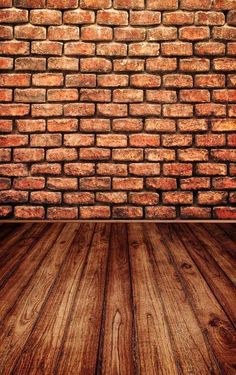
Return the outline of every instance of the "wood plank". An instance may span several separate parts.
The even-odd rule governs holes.
[[[227,277],[218,264],[212,257],[209,253],[204,246],[194,234],[194,232],[190,228],[192,227],[185,224],[173,224],[175,229],[179,234],[183,240],[187,245],[186,249],[193,260],[199,269],[201,273],[207,282],[213,293],[216,297],[218,301],[221,305],[234,326],[236,326],[236,298],[235,289],[233,284],[229,278]]]
[[[70,317],[72,306],[74,302],[76,293],[92,239],[95,225],[90,223],[80,225],[81,226],[75,237],[55,283],[39,318],[19,357],[19,361],[13,370],[14,374],[38,374],[39,367],[44,374],[53,374],[57,361],[60,348],[61,347],[67,321]]]
[[[15,247],[14,246],[18,244],[19,244],[19,242],[23,240],[23,236],[24,237],[30,238],[26,235],[29,234],[33,226],[32,222],[27,224],[22,224],[17,226],[15,230],[9,235],[7,235],[0,240],[0,260],[2,261],[9,252],[14,252]]]
[[[235,374],[236,342],[236,331],[231,323],[206,282],[195,264],[186,249],[189,243],[181,240],[178,232],[174,230],[173,225],[165,224],[158,224],[157,226],[162,238],[166,245],[167,250],[174,263],[177,272],[183,283],[188,294],[189,299],[204,333],[209,343],[209,347],[213,351],[221,372],[225,374],[231,375]]]
[[[236,241],[236,224],[234,224],[226,223],[228,224],[220,223],[216,225],[223,230],[235,243]]]
[[[37,241],[29,250],[27,254],[24,258],[19,261],[18,267],[13,267],[15,272],[11,271],[10,275],[4,286],[0,288],[0,312],[1,320],[3,320],[5,316],[14,305],[17,299],[27,286],[31,278],[39,268],[44,258],[54,243],[61,232],[65,224],[47,224],[45,230],[42,232],[40,232],[40,238],[37,237]]]
[[[17,226],[19,226],[19,224],[14,223],[10,223],[8,224],[2,224],[0,228],[0,245],[1,247],[1,242],[5,240],[8,236],[16,230]]]
[[[236,258],[236,254],[235,250],[236,246],[229,238],[226,238],[224,234],[222,235],[218,228],[215,228],[210,225],[204,225],[196,224],[191,226],[192,230],[193,230],[195,235],[204,246],[218,264],[234,284],[236,285]]]
[[[217,366],[213,357],[209,351],[206,341],[187,296],[186,292],[177,273],[171,258],[165,245],[161,240],[161,236],[158,230],[158,226],[151,224],[144,224],[142,228],[145,234],[145,240],[149,247],[152,255],[152,262],[158,287],[166,315],[166,319],[169,324],[176,358],[181,370],[182,374],[206,374],[219,374]]]
[[[172,342],[173,338],[170,335],[169,328],[167,324],[166,317],[161,300],[160,294],[157,288],[156,281],[156,276],[152,266],[152,260],[150,252],[150,247],[147,246],[144,235],[143,226],[137,223],[128,224],[128,233],[129,251],[131,266],[133,297],[135,308],[136,329],[139,366],[140,366],[140,374],[147,375],[169,374],[174,375],[182,372],[175,360],[175,355],[173,351]]]
[[[111,225],[104,223],[96,224],[95,232],[91,247],[77,293],[75,297],[75,301],[69,323],[65,330],[65,336],[61,350],[60,357],[55,372],[57,375],[64,374],[76,375],[81,374],[94,374],[96,369],[96,364],[98,352],[104,295],[108,255],[109,251],[109,240]]]
[[[100,362],[97,371],[98,374],[127,374],[131,375],[136,373],[136,365],[135,361],[136,357],[133,346],[134,339],[133,330],[134,332],[133,312],[130,274],[127,239],[127,229],[126,224],[113,224],[111,232],[110,251],[108,266],[108,270],[106,290],[106,301],[104,315],[104,320],[102,330],[102,336],[103,338],[101,347]]]
[[[16,360],[21,352],[21,350],[27,340],[38,317],[41,309],[53,284],[72,242],[79,224],[68,224],[63,230],[48,254],[35,274],[31,279],[31,281],[20,296],[11,312],[11,314],[5,318],[0,327],[0,340],[1,344],[0,349],[0,361],[3,373],[7,375],[14,366]]]
[[[9,278],[12,273],[17,270],[18,267],[23,260],[34,245],[36,244],[46,228],[46,224],[39,224],[30,227],[24,230],[20,238],[17,238],[16,242],[13,243],[11,247],[6,247],[5,252],[0,259],[0,287],[2,288]]]

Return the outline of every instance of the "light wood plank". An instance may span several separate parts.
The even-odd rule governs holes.
[[[152,261],[149,247],[147,246],[142,225],[136,223],[128,224],[128,234],[129,250],[131,266],[132,284],[135,309],[138,355],[140,370],[140,374],[145,375],[173,375],[181,373],[175,360],[175,355],[172,346],[172,339],[167,322],[160,295],[156,283],[156,276],[152,266]]]
[[[73,375],[84,374],[88,375],[95,374],[99,343],[99,338],[101,325],[105,283],[106,277],[107,262],[109,249],[110,224],[98,223],[96,226],[95,232],[91,247],[81,280],[79,288],[75,298],[75,302],[69,323],[66,329],[66,333],[63,344],[57,368],[55,370],[56,375],[67,374]]]
[[[183,224],[173,224],[175,229],[181,237],[185,243],[189,244],[186,249],[197,266],[214,294],[226,313],[228,317],[236,328],[236,295],[234,285],[222,270],[218,264],[208,252],[204,246],[194,234],[190,226]]]
[[[235,375],[236,341],[236,332],[221,306],[214,295],[187,251],[188,242],[182,241],[177,231],[174,230],[173,225],[165,224],[158,224],[157,226],[162,238],[166,245],[166,248],[175,265],[177,272],[185,287],[190,301],[193,307],[202,329],[209,343],[210,350],[213,351],[221,372],[230,375]]]
[[[183,374],[202,374],[206,375],[211,374],[219,374],[214,358],[209,351],[204,337],[197,319],[189,302],[185,291],[180,279],[177,274],[171,258],[168,253],[166,246],[161,240],[161,236],[158,230],[158,226],[151,224],[152,225],[143,224],[143,231],[146,233],[145,240],[149,247],[152,254],[152,262],[156,278],[167,320],[169,324],[176,356],[177,360]]]
[[[133,332],[134,328],[133,323],[132,299],[131,290],[129,262],[128,254],[127,233],[126,224],[113,224],[112,226],[109,256],[107,281],[106,300],[104,315],[104,325],[102,331],[103,340],[102,344],[101,362],[97,373],[101,373],[105,375],[110,373],[115,375],[128,374],[130,375],[135,374],[136,365],[135,360],[135,354],[133,346],[134,339]]]
[[[31,278],[40,266],[45,256],[53,245],[60,233],[63,228],[64,224],[47,224],[46,229],[40,232],[40,238],[37,237],[37,241],[24,258],[19,262],[18,267],[13,264],[14,273],[12,269],[9,278],[4,285],[0,290],[0,312],[1,320],[3,320],[5,316],[14,305],[16,303],[17,299],[26,287]]]
[[[81,225],[79,230],[75,237],[55,283],[52,289],[41,314],[20,356],[17,364],[14,369],[14,374],[38,374],[39,367],[44,374],[53,374],[56,366],[59,352],[65,332],[67,321],[70,317],[72,307],[75,300],[75,296],[80,280],[84,265],[86,261],[88,252],[93,234],[95,225],[85,223]]]
[[[49,291],[58,273],[72,242],[75,235],[78,224],[70,224],[64,228],[51,250],[46,257],[25,290],[20,296],[11,312],[11,315],[5,319],[2,323],[0,331],[0,340],[1,344],[0,349],[0,361],[2,369],[2,373],[6,375],[10,374],[16,360],[21,352],[21,350],[28,338],[37,319]]]

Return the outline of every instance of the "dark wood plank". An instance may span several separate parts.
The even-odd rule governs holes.
[[[136,223],[128,224],[128,238],[132,280],[133,296],[135,308],[135,314],[137,338],[138,357],[140,369],[140,374],[145,375],[171,374],[173,375],[181,373],[176,362],[172,344],[173,339],[170,335],[169,329],[161,300],[160,294],[157,288],[156,281],[156,276],[152,266],[152,260],[149,247],[147,246],[142,225]]]
[[[204,333],[209,343],[210,350],[214,353],[215,357],[220,369],[221,373],[231,375],[235,374],[236,344],[236,332],[221,306],[217,300],[195,264],[186,249],[188,246],[188,242],[182,242],[177,231],[174,230],[173,225],[167,224],[158,224],[157,226],[162,238],[166,245],[166,248],[174,263],[178,274],[182,281],[188,294],[189,299]]]
[[[149,247],[152,254],[152,262],[158,287],[160,291],[160,295],[164,308],[167,322],[169,323],[176,359],[183,374],[197,374],[216,374],[220,373],[213,357],[209,351],[206,341],[187,296],[186,292],[177,273],[171,258],[165,245],[161,240],[161,236],[157,226],[153,224],[144,224],[143,229],[145,236],[145,240]]]
[[[204,277],[212,291],[221,305],[234,326],[236,326],[236,297],[234,285],[231,281],[222,270],[218,264],[195,235],[195,232],[191,230],[191,226],[184,224],[173,224],[175,229],[179,235],[187,245],[186,249]]]
[[[46,227],[46,224],[36,224],[38,225],[33,225],[27,228],[22,227],[22,231],[20,237],[16,236],[12,236],[16,241],[9,246],[6,246],[5,251],[0,260],[0,288],[4,285],[12,273],[17,269],[19,265],[31,249],[31,247],[35,245],[43,233]],[[18,236],[20,234],[17,232]]]
[[[134,337],[132,302],[130,275],[128,252],[127,235],[127,229],[126,224],[113,224],[112,227],[109,253],[108,269],[106,291],[106,302],[104,312],[104,321],[102,329],[102,335],[101,356],[99,366],[97,370],[97,374],[127,374],[131,375],[136,373],[136,357],[133,345]]]
[[[65,374],[75,375],[82,374],[86,375],[95,374],[99,343],[99,338],[101,325],[104,294],[109,246],[109,241],[111,225],[104,223],[96,224],[94,237],[92,243],[84,271],[82,275],[78,291],[75,297],[75,301],[69,323],[65,330],[65,335],[58,364],[55,370],[56,375]]]
[[[21,261],[17,263],[18,267],[13,264],[14,273],[12,269],[11,271],[9,277],[5,284],[1,287],[0,292],[0,312],[1,320],[3,320],[5,316],[14,305],[22,292],[29,282],[31,278],[39,268],[44,258],[50,249],[53,245],[63,228],[64,224],[47,224],[46,228],[47,229],[40,233],[40,238],[37,237],[37,241],[29,250],[26,256]],[[14,254],[13,255],[13,259],[15,259]]]
[[[6,316],[0,327],[0,340],[1,344],[0,349],[0,361],[3,374],[7,374],[9,370],[13,368],[18,357],[29,336],[42,308],[48,293],[53,284],[75,235],[79,224],[70,224],[64,227],[64,229],[47,255],[39,268],[17,301],[9,316]]]
[[[235,243],[236,241],[236,223],[234,224],[226,223],[228,224],[220,223],[216,225],[223,230]]]
[[[55,283],[52,289],[41,314],[35,325],[31,334],[19,357],[19,360],[14,369],[14,374],[38,374],[39,369],[45,374],[53,374],[57,363],[58,355],[62,342],[67,322],[70,317],[72,307],[75,300],[75,296],[87,256],[94,231],[95,224],[85,223],[81,225],[79,230],[75,237]]]
[[[221,251],[220,252],[226,253],[226,254],[233,263],[236,264],[236,241],[229,237],[225,231],[219,226],[215,224],[211,224],[205,223],[204,224],[200,226],[202,227],[211,235],[209,236],[214,245],[217,244],[217,247],[219,247]]]
[[[0,241],[0,259],[1,263],[4,259],[5,262],[5,258],[11,251],[13,254],[16,248],[15,246],[20,244],[18,243],[24,241],[26,237],[29,238],[29,234],[31,233],[31,229],[33,228],[33,224],[32,223],[28,223],[26,224],[21,224],[14,229],[10,234],[3,237]]]

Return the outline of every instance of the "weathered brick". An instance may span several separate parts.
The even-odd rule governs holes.
[[[40,206],[31,206],[27,205],[29,206],[16,206],[14,212],[16,219],[30,220],[35,219],[44,219],[45,214],[45,210],[44,207]]]
[[[49,89],[47,93],[47,97],[48,101],[52,102],[63,101],[63,102],[68,101],[77,101],[79,96],[78,93],[79,92],[75,89]]]
[[[157,206],[153,206],[155,207],[147,207],[145,211],[146,215],[144,216],[148,219],[158,219],[162,220],[171,219],[175,219],[176,217],[176,209],[173,207]]]
[[[110,207],[106,206],[96,206],[92,207],[88,206],[87,207],[83,206],[85,207],[80,207],[80,218],[85,219],[106,219],[110,218]]]

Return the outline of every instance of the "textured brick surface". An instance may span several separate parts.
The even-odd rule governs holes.
[[[236,219],[236,0],[4,0],[0,0],[0,217],[4,219],[84,219],[170,220],[181,219]]]

